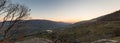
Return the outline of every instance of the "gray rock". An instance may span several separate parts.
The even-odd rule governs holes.
[[[23,41],[19,41],[15,43],[52,43],[52,41],[47,39],[39,38],[33,38],[31,39],[25,40]]]
[[[104,39],[100,39],[102,40],[98,40],[90,43],[118,43],[118,41],[114,40]]]

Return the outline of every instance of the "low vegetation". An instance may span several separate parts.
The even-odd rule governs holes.
[[[82,23],[80,22],[76,23],[72,25],[70,25],[70,27],[62,29],[63,30],[54,30],[54,32],[50,33],[38,34],[34,36],[36,36],[49,39],[54,40],[60,40],[61,42],[68,43],[72,43],[76,41],[77,40],[79,40],[79,42],[91,42],[96,40],[105,39],[111,39],[120,41],[120,33],[119,35],[120,31],[120,23],[119,19],[120,15],[119,16],[120,11],[118,11],[113,13],[97,18],[93,19],[83,23],[82,21]]]

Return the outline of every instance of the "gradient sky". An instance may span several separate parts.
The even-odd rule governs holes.
[[[34,19],[44,19],[56,21],[71,22],[77,22],[79,21],[92,19],[103,15],[108,14],[112,12],[116,11],[120,9],[120,0],[13,0],[13,2],[22,4],[28,6],[31,10],[31,17]]]

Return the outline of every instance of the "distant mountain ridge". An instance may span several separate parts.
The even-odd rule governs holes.
[[[70,25],[70,23],[58,22],[47,20],[27,20],[28,22],[27,21],[27,26],[31,28],[38,29],[38,28],[41,29],[48,29],[61,27],[68,25]]]
[[[17,29],[19,28],[16,28],[17,30],[16,34],[21,33],[27,35],[35,34],[40,32],[44,30],[55,29],[56,28],[63,27],[69,25],[70,25],[70,23],[58,22],[47,20],[39,20],[33,19],[35,20],[24,20],[25,22],[23,25],[25,26],[18,26],[21,28]],[[7,27],[9,23],[10,22],[12,21],[7,21],[5,25],[5,27]],[[15,33],[13,32],[15,31],[11,32],[11,33]],[[2,23],[1,21],[0,25]],[[14,27],[13,26],[13,28],[14,28]]]
[[[49,20],[40,20],[34,19],[32,20],[23,20],[26,22],[22,25],[26,25],[24,26],[28,28],[41,29],[48,29],[60,27],[68,25],[70,25],[70,23],[60,22],[53,21]],[[10,22],[12,21],[6,21],[5,25],[6,27],[9,23]],[[2,23],[1,21],[0,24]]]

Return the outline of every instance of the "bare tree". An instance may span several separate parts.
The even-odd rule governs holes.
[[[30,9],[29,9],[25,6],[18,4],[12,4],[7,2],[7,0],[0,0],[0,22],[1,20],[0,27],[0,31],[2,36],[3,34],[3,39],[4,40],[0,41],[0,43],[7,43],[7,42],[13,34],[9,33],[13,30],[15,31],[20,27],[18,26],[25,24],[23,23],[25,19],[29,16],[29,13]],[[10,42],[9,41],[9,43],[10,43]]]

